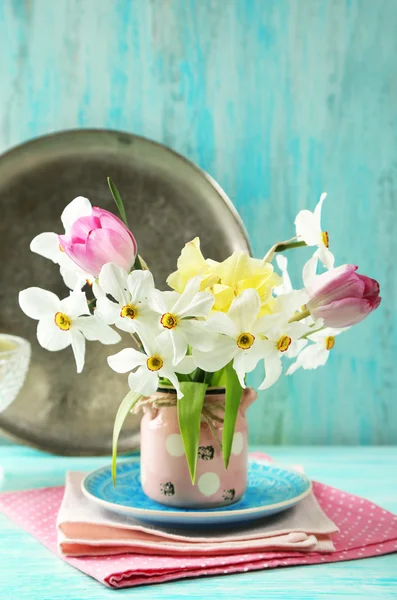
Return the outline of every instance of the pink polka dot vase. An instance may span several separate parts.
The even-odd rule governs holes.
[[[246,410],[258,395],[252,388],[246,388],[243,392],[238,413],[229,466],[225,469],[221,449],[217,440],[222,440],[222,423],[214,421],[216,437],[208,424],[202,420],[198,453],[196,481],[192,484],[186,459],[178,422],[176,406],[155,408],[149,405],[144,408],[144,413],[141,423],[141,482],[143,490],[148,497],[164,505],[182,508],[207,508],[228,505],[239,500],[246,490],[248,465],[248,426],[246,416]],[[204,403],[220,405],[225,399],[225,390],[221,388],[209,388]],[[157,395],[169,394],[175,397],[175,391],[162,389]]]

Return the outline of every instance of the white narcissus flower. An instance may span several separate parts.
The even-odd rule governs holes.
[[[30,318],[38,320],[37,331],[37,337],[41,346],[50,351],[59,351],[71,345],[74,353],[78,374],[82,371],[84,365],[85,351],[85,340],[93,341],[97,340],[104,344],[115,344],[121,339],[118,333],[95,317],[90,315],[85,294],[77,290],[73,292],[66,298],[61,300],[53,293],[37,287],[32,287],[21,291],[19,295],[19,303],[22,310]]]
[[[104,295],[97,299],[95,315],[108,324],[114,324],[120,329],[130,333],[142,331],[142,328],[153,328],[158,320],[157,314],[148,307],[147,299],[154,292],[154,284],[153,277],[150,271],[136,270],[129,274],[121,267],[113,263],[108,263],[103,266],[99,275],[99,286]],[[105,294],[110,294],[116,302],[111,301]]]
[[[282,372],[282,357],[285,356],[293,357],[305,345],[305,341],[301,339],[311,328],[313,322],[311,318],[306,322],[288,322],[296,312],[302,301],[306,296],[303,291],[293,291],[278,297],[274,307],[275,314],[262,316],[262,325],[266,339],[260,340],[258,350],[262,355],[264,359],[265,375],[265,379],[259,387],[260,390],[268,389],[278,380]]]
[[[306,347],[298,354],[296,362],[289,367],[286,373],[287,375],[291,375],[300,368],[307,370],[311,369],[315,369],[326,364],[331,350],[334,346],[335,342],[335,337],[347,329],[325,328],[320,331],[314,333],[309,336],[308,340],[314,342]]]
[[[217,371],[233,360],[233,366],[238,376],[241,385],[245,388],[244,375],[253,370],[259,361],[263,357],[262,336],[268,322],[269,316],[257,318],[261,308],[260,298],[256,290],[251,288],[243,291],[238,297],[234,299],[229,309],[228,313],[214,312],[209,316],[205,328],[209,337],[215,333],[220,334],[211,351],[203,352],[198,349],[193,349],[193,356],[198,367],[208,372],[213,372]]]
[[[276,296],[284,294],[289,293],[294,290],[291,281],[288,271],[288,259],[284,256],[281,253],[276,256],[277,267],[278,266],[281,272],[282,276],[282,285],[278,286],[273,290]]]
[[[201,277],[193,277],[188,282],[182,295],[175,292],[154,290],[149,299],[149,305],[158,315],[161,332],[159,338],[159,344],[171,342],[174,353],[174,364],[178,364],[186,354],[188,345],[204,351],[208,350],[212,345],[212,339],[204,334],[204,322],[196,319],[206,318],[214,303],[214,296],[208,292],[200,292]]]
[[[328,232],[321,229],[321,214],[322,206],[327,194],[323,193],[314,211],[304,210],[300,211],[295,220],[297,239],[303,241],[309,246],[317,246],[318,248],[313,256],[318,257],[327,269],[333,268],[335,258],[329,249],[329,241]]]
[[[173,362],[174,356],[174,350],[170,339],[164,339],[160,344],[159,340],[146,338],[141,337],[145,349],[145,353],[131,348],[127,348],[114,355],[108,357],[108,364],[115,371],[119,373],[125,373],[131,371],[128,378],[128,382],[131,390],[144,396],[150,396],[155,393],[159,385],[159,378],[167,378],[172,384],[176,390],[178,399],[183,397],[176,373],[187,374],[192,372],[195,368],[194,360],[192,356],[186,356],[180,361],[178,365],[174,366]]]
[[[74,289],[77,287],[82,288],[86,283],[93,284],[95,280],[93,276],[85,272],[72,261],[61,248],[58,238],[58,234],[53,232],[45,232],[36,236],[32,241],[30,245],[30,250],[52,261],[60,266],[60,272],[67,287]],[[61,219],[66,235],[70,235],[73,224],[78,218],[91,215],[92,209],[92,205],[88,199],[80,196],[76,198],[66,206],[61,216]]]

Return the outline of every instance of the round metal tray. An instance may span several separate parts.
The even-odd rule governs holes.
[[[105,180],[110,175],[119,189],[127,210],[130,226],[138,242],[139,252],[150,266],[158,287],[165,289],[166,276],[176,268],[176,261],[185,242],[200,236],[204,254],[220,261],[238,248],[250,252],[246,233],[240,219],[226,195],[214,181],[192,163],[163,145],[126,133],[104,130],[78,130],[63,132],[39,138],[17,147],[0,157],[0,332],[22,336],[32,342],[32,361],[26,382],[16,401],[0,416],[0,430],[20,441],[54,453],[76,455],[106,454],[110,452],[113,421],[118,406],[127,391],[127,378],[114,373],[106,364],[106,357],[132,342],[128,338],[116,347],[103,346],[98,343],[88,343],[84,372],[78,376],[70,348],[62,352],[50,353],[40,347],[35,335],[36,323],[21,312],[17,299],[19,290],[31,286],[39,286],[53,291],[63,297],[67,292],[55,264],[29,251],[29,245],[34,236],[43,231],[61,232],[60,214],[67,203],[79,195],[88,197],[94,205],[117,212]],[[131,416],[126,421],[120,437],[119,448],[122,453],[136,448],[139,440],[139,419]]]

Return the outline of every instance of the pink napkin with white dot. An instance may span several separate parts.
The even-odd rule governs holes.
[[[31,534],[65,561],[109,587],[118,588],[161,582],[188,577],[234,573],[285,566],[313,564],[349,560],[397,552],[397,517],[369,501],[313,481],[313,493],[320,506],[328,517],[341,530],[334,539],[335,552],[320,552],[288,550],[258,550],[242,551],[237,554],[196,555],[174,554],[167,555],[128,553],[115,555],[93,556],[79,558],[61,555],[58,546],[57,518],[64,494],[64,487],[46,488],[0,494],[0,510]]]
[[[244,552],[271,550],[284,550],[334,552],[334,546],[329,536],[339,530],[325,514],[312,494],[290,510],[282,512],[267,518],[230,529],[205,529],[201,527],[195,530],[178,529],[146,525],[128,516],[107,511],[91,501],[82,493],[81,486],[84,474],[77,472],[68,472],[66,478],[65,492],[57,520],[59,549],[61,553],[70,556],[116,555],[128,552],[176,556],[180,555],[199,556],[237,554]]]

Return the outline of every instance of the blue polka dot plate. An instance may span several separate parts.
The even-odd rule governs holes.
[[[107,510],[130,516],[143,522],[157,525],[190,527],[199,525],[214,526],[243,523],[278,513],[294,506],[311,492],[311,482],[305,474],[286,469],[282,467],[252,459],[249,464],[247,489],[243,497],[236,503],[223,507],[207,509],[183,509],[164,506],[148,498],[142,490],[140,479],[140,465],[138,460],[118,462],[117,477],[117,487],[113,486],[110,465],[99,469],[87,475],[82,483],[82,490],[85,496]]]

